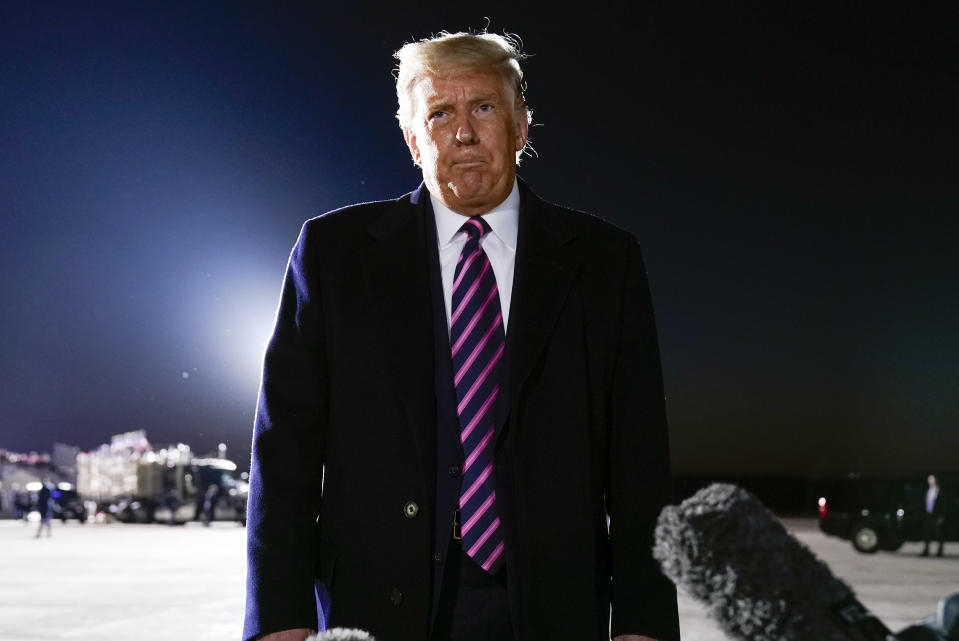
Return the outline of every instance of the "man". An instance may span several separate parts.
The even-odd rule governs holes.
[[[544,202],[515,177],[515,165],[528,140],[529,115],[523,95],[519,52],[512,41],[490,34],[447,34],[405,46],[398,53],[398,119],[413,160],[422,169],[424,185],[397,200],[357,205],[306,222],[291,256],[272,340],[267,350],[254,435],[249,515],[249,575],[245,638],[300,641],[318,624],[312,589],[315,578],[332,626],[364,628],[383,641],[457,640],[663,640],[679,638],[675,590],[651,559],[652,530],[659,511],[669,498],[669,454],[657,343],[646,279],[637,243],[630,235],[593,217]]]
[[[924,557],[929,556],[931,540],[938,540],[938,549],[937,556],[942,557],[944,544],[944,503],[941,497],[941,493],[935,475],[930,474],[927,478],[928,488],[926,493],[922,527],[924,543],[924,548],[920,555]]]
[[[52,536],[52,521],[54,510],[54,487],[51,481],[47,477],[43,477],[41,484],[41,488],[38,492],[37,497],[37,508],[40,518],[40,522],[34,538],[40,538],[44,529],[46,529],[47,537]]]

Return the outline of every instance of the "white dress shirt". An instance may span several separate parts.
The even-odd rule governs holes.
[[[514,178],[513,189],[504,201],[480,217],[488,223],[492,230],[481,238],[480,244],[489,259],[497,284],[502,314],[504,333],[507,329],[514,272],[520,201],[517,182]],[[450,326],[452,299],[452,287],[456,265],[467,240],[467,233],[459,230],[470,217],[458,213],[448,208],[431,193],[430,197],[435,217],[439,255],[448,331]]]

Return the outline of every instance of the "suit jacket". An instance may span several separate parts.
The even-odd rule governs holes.
[[[940,485],[933,503],[933,507],[932,512],[926,512],[926,504],[925,495],[923,498],[923,512],[937,518],[941,518],[945,516],[945,508],[946,504],[943,498],[943,493],[942,488]]]
[[[326,585],[331,598],[330,625],[365,628],[382,641],[421,641],[428,638],[434,582],[433,542],[437,423],[433,313],[424,212],[428,192],[423,187],[398,199],[353,206],[307,221],[291,254],[273,336],[267,348],[254,432],[248,523],[248,576],[244,639],[282,629],[316,626],[314,578]],[[515,274],[497,430],[496,484],[508,536],[506,550],[512,612],[523,640],[586,640],[629,632],[667,639],[679,639],[675,590],[651,558],[652,532],[658,512],[670,498],[668,440],[656,333],[647,282],[638,244],[631,235],[599,219],[542,201],[521,182],[521,205]]]

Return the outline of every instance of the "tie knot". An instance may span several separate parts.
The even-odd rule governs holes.
[[[468,234],[469,238],[472,240],[477,240],[491,230],[489,224],[479,216],[471,217],[467,222],[462,225],[461,230]]]

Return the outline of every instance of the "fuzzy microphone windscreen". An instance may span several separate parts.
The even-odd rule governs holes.
[[[859,603],[850,587],[833,575],[828,566],[814,556],[812,552],[787,532],[780,522],[750,493],[734,485],[717,483],[701,490],[679,505],[664,508],[657,523],[653,553],[663,571],[676,585],[705,606],[708,612],[729,635],[746,641],[896,641],[891,632]]]
[[[358,629],[334,628],[309,637],[305,641],[376,641],[374,637],[367,632]]]

